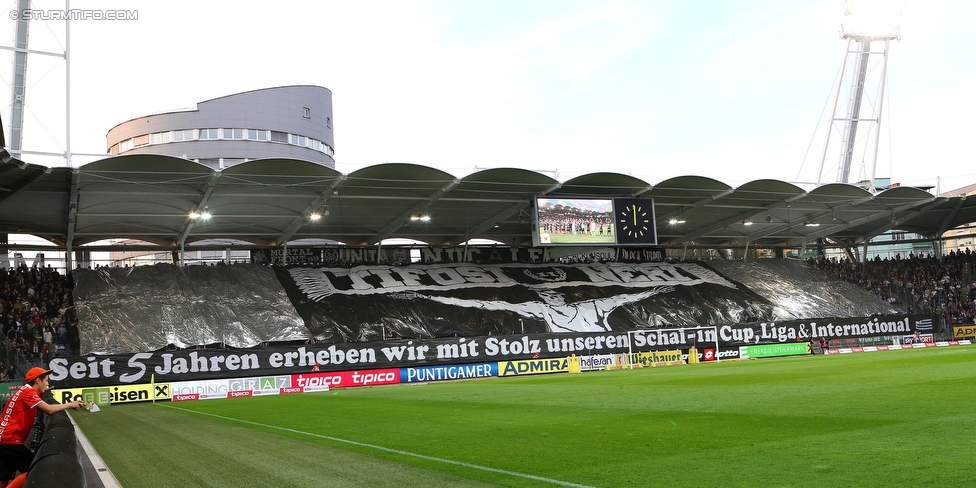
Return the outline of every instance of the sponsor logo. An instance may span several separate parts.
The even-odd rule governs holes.
[[[407,383],[416,382],[423,382],[488,377],[492,377],[497,375],[497,363],[481,363],[476,364],[441,366],[436,366],[416,368],[404,368],[400,370],[400,376],[403,382]]]
[[[179,394],[172,397],[172,401],[176,402],[179,401],[184,401],[199,400],[200,394]]]
[[[282,388],[279,390],[279,394],[290,394],[303,393],[304,389],[300,387],[290,387],[286,388]]]
[[[713,348],[704,348],[702,354],[704,362],[705,361],[712,361],[716,359],[715,354],[715,349]]]
[[[634,362],[646,367],[661,364],[666,364],[682,362],[683,358],[683,355],[680,350],[667,350],[663,351],[656,351],[637,353],[635,355]]]
[[[527,375],[560,372],[569,372],[569,361],[567,357],[560,359],[548,359],[517,361],[504,361],[498,363],[499,376]]]
[[[953,327],[953,338],[958,339],[976,336],[976,326],[963,326],[959,327]]]
[[[400,369],[376,369],[375,370],[314,373],[292,375],[291,385],[307,389],[313,387],[358,387],[400,383]]]
[[[250,397],[253,395],[253,391],[249,390],[244,390],[242,391],[231,391],[227,393],[227,398],[244,397]]]
[[[158,383],[152,384],[124,385],[100,388],[98,404],[118,403],[126,403],[170,399],[171,388],[169,383]],[[70,389],[59,389],[51,392],[59,403],[69,403],[76,400],[86,400],[83,396],[85,390],[92,390],[89,388],[74,388]]]

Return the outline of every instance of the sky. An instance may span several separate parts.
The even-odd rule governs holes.
[[[72,10],[133,10],[138,18],[123,20],[75,20],[70,23],[71,153],[105,154],[107,130],[131,118],[195,106],[198,102],[239,92],[282,85],[321,85],[332,91],[336,169],[344,173],[386,162],[414,163],[437,168],[459,177],[487,168],[512,167],[541,171],[562,181],[587,173],[608,171],[632,175],[652,184],[680,175],[708,176],[735,187],[756,179],[775,179],[808,185],[817,181],[836,77],[845,57],[845,43],[838,34],[843,12],[842,0],[633,1],[443,0],[264,2],[238,1],[73,1]],[[966,0],[907,0],[902,6],[901,39],[890,47],[876,175],[897,183],[949,190],[976,183],[976,167],[971,144],[976,108],[976,37],[971,33],[976,3]],[[65,59],[29,54],[24,150],[59,152],[65,151]],[[30,24],[31,50],[64,52],[64,22],[36,20]],[[5,132],[9,137],[11,53],[0,50],[0,100]],[[820,182],[835,182],[840,147],[829,149]],[[0,14],[0,45],[12,46],[14,23]],[[33,10],[61,10],[64,2],[34,0]],[[63,166],[64,160],[26,156],[27,162]],[[15,1],[0,0],[0,13],[16,10]],[[99,158],[76,155],[71,164],[79,165]],[[864,178],[870,168],[853,170]]]

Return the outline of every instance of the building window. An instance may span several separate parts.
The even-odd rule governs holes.
[[[133,143],[134,147],[140,147],[148,145],[150,136],[147,134],[139,136],[133,138]]]
[[[225,128],[221,130],[223,134],[223,139],[233,139],[240,140],[244,139],[244,129],[233,129]]]
[[[181,130],[173,131],[172,134],[173,141],[176,142],[187,140],[193,140],[193,132],[192,128],[187,130]]]
[[[303,118],[310,119],[310,109],[306,107],[303,107]]]
[[[153,133],[151,136],[151,140],[152,144],[159,144],[166,143],[170,142],[171,134],[170,132],[162,132],[158,133]]]
[[[218,129],[199,129],[199,134],[198,139],[203,140],[214,139],[218,139]]]
[[[331,123],[331,117],[327,117],[327,128],[331,129],[332,128]]]
[[[288,134],[284,132],[275,131],[271,131],[271,141],[275,142],[288,143]]]

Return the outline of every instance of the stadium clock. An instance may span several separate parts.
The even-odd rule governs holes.
[[[656,244],[656,236],[655,221],[653,209],[653,200],[647,199],[614,199],[614,221],[618,244]]]

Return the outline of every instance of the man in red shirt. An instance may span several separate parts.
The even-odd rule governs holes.
[[[26,472],[35,456],[24,444],[33,424],[38,410],[46,414],[51,414],[71,408],[77,411],[85,402],[76,401],[65,404],[47,404],[40,396],[48,389],[49,375],[53,371],[34,366],[25,376],[27,383],[12,394],[0,414],[0,488],[5,488],[15,471]]]

